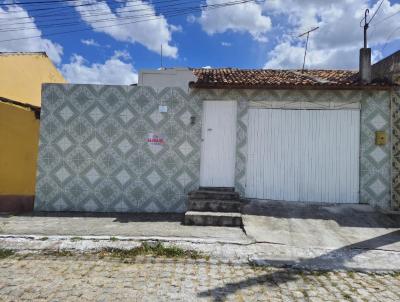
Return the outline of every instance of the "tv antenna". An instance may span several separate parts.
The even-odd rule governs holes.
[[[160,69],[163,69],[163,46],[161,43],[160,49],[161,47],[160,52]]]
[[[315,27],[299,35],[298,38],[302,37],[306,35],[308,37],[306,38],[305,51],[304,56],[302,70],[302,74],[304,71],[306,58],[308,46],[309,36],[311,32],[315,31],[320,28],[319,27]]]

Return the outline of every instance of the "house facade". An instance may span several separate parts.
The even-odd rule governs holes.
[[[65,83],[64,79],[45,53],[8,53],[0,52],[0,151],[0,212],[10,212],[31,211],[33,208],[35,189],[37,154],[38,155],[40,105],[41,101],[41,83]]]
[[[41,118],[40,140],[35,209],[41,211],[157,212],[185,212],[188,193],[200,187],[233,187],[245,198],[284,200],[296,202],[347,203],[365,203],[386,210],[398,208],[396,200],[392,198],[392,129],[391,106],[392,86],[383,81],[364,85],[359,83],[355,72],[341,71],[287,71],[220,69],[196,69],[192,71],[196,78],[187,89],[166,87],[84,85],[52,84],[44,85]]]

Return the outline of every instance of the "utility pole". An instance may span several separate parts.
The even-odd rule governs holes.
[[[363,19],[364,21],[364,48],[367,48],[367,31],[369,27],[369,22],[367,20],[368,14],[369,16],[369,9],[366,9],[365,11],[365,15]]]
[[[311,32],[315,31],[320,28],[319,27],[315,27],[311,29],[310,30],[303,33],[298,36],[299,38],[305,36],[305,35],[307,36],[306,40],[305,51],[304,56],[302,70],[302,74],[304,71],[306,58],[308,46],[309,36]]]

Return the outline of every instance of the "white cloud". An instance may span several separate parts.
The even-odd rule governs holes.
[[[238,5],[234,5],[211,10],[203,10],[198,20],[204,31],[211,35],[218,33],[223,33],[230,30],[234,32],[249,32],[254,39],[261,42],[267,42],[266,34],[271,28],[271,20],[269,17],[262,15],[262,6],[253,2],[248,2]],[[206,0],[207,5],[215,5],[228,2],[225,0]]]
[[[221,45],[225,47],[230,47],[232,44],[229,42],[221,42]]]
[[[62,65],[61,71],[69,83],[103,84],[108,84],[129,85],[137,82],[138,77],[136,71],[131,63],[123,61],[131,59],[128,53],[124,51],[115,51],[113,56],[107,60],[103,64],[97,63],[89,64],[82,56],[75,54],[71,57],[70,63]]]
[[[81,39],[81,43],[88,46],[94,46],[98,47],[101,45],[93,39]]]
[[[0,31],[0,41],[5,40],[36,36],[41,36],[42,32],[37,27],[34,21],[34,18],[29,18],[28,12],[21,7],[16,5],[11,5],[4,9],[0,8],[0,27],[3,31]],[[63,52],[63,48],[59,44],[55,43],[50,40],[39,37],[37,38],[16,40],[3,42],[0,42],[0,51],[7,52],[46,52],[50,59],[55,63],[60,63]],[[25,24],[11,25],[15,22],[16,18],[23,18],[24,22],[18,22]],[[18,31],[4,31],[4,30],[18,27]]]
[[[171,45],[172,37],[172,32],[181,30],[178,26],[169,25],[166,19],[162,16],[155,18],[155,12],[154,7],[150,4],[141,0],[135,1],[135,6],[127,5],[128,2],[120,4],[118,8],[112,10],[106,1],[85,0],[81,0],[73,3],[85,4],[90,3],[97,3],[97,4],[82,6],[75,6],[75,8],[80,14],[82,19],[93,28],[94,31],[106,33],[119,41],[124,41],[132,43],[140,43],[150,50],[159,53],[161,44],[163,45],[163,55],[174,58],[178,56],[178,50],[176,46]],[[152,19],[144,22],[135,22],[144,19]]]
[[[196,22],[196,18],[193,14],[189,14],[186,18],[186,21],[189,23],[194,23]]]
[[[306,64],[306,68],[347,68],[358,69],[359,50],[363,45],[363,31],[360,25],[360,21],[364,14],[364,10],[369,7],[372,15],[381,1],[375,0],[370,8],[367,0],[340,0],[334,1],[306,0],[273,0],[266,2],[264,9],[268,11],[278,19],[287,21],[286,28],[286,33],[293,33],[289,35],[285,35],[279,39],[277,44],[269,54],[265,68],[301,68],[303,62],[305,37],[301,39],[295,38],[298,34],[316,26],[321,27],[316,31],[310,34],[309,47]],[[369,30],[369,46],[373,47],[373,59],[379,59],[381,55],[379,48],[387,42],[388,33],[392,32],[400,22],[400,14],[393,16],[385,22],[379,22],[387,17],[392,15],[400,10],[400,4],[394,4],[386,0],[373,21]],[[400,38],[400,29],[389,39],[393,41]]]

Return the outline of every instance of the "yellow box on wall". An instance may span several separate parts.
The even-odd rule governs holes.
[[[387,141],[387,136],[385,131],[376,131],[375,134],[375,144],[378,145],[386,145]]]

